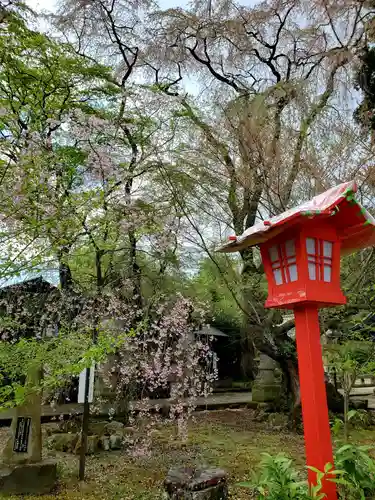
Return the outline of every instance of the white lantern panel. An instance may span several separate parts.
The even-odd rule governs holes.
[[[311,280],[316,280],[316,264],[314,262],[310,262],[309,260],[308,264],[309,278]]]
[[[279,258],[278,250],[276,246],[273,246],[269,248],[269,253],[271,262],[274,262],[280,259]]]
[[[313,238],[306,238],[306,249],[308,254],[312,254],[316,255],[316,240]]]
[[[280,269],[274,269],[273,272],[276,285],[281,285],[283,283],[282,274]]]
[[[327,265],[325,265],[324,268],[324,281],[327,282],[331,282],[331,266]]]
[[[333,243],[328,241],[323,241],[323,253],[324,257],[332,258]]]
[[[288,266],[290,279],[291,282],[297,281],[298,277],[297,267],[296,264],[293,264]]]
[[[294,240],[289,240],[285,242],[285,246],[286,256],[288,257],[292,257],[296,255],[295,242]]]

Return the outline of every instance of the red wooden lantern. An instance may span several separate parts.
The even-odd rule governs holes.
[[[293,309],[296,303],[309,302],[314,303],[320,307],[347,303],[340,287],[340,239],[335,228],[327,221],[317,221],[313,219],[296,225],[266,242],[260,248],[265,271],[267,276],[269,297],[266,302],[266,307],[288,308]]]
[[[298,361],[307,464],[322,471],[327,463],[333,464],[333,459],[320,339],[318,308],[341,304],[345,304],[346,300],[340,288],[340,255],[366,247],[375,245],[375,219],[355,200],[356,185],[353,181],[331,189],[315,197],[310,201],[266,221],[257,223],[242,234],[225,245],[218,251],[227,252],[239,251],[255,245],[259,245],[268,283],[268,296],[265,307],[294,309]],[[328,500],[337,500],[335,483],[323,480],[323,490]],[[316,474],[309,469],[309,482],[313,485],[316,481]]]

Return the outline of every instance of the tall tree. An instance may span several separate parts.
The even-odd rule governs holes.
[[[151,43],[150,53],[161,65],[167,59],[167,67],[176,66],[176,84],[182,80],[185,70],[195,71],[198,84],[209,86],[210,91],[204,91],[202,104],[195,104],[183,91],[175,91],[181,110],[179,117],[180,123],[192,123],[202,141],[197,148],[208,164],[195,168],[196,179],[209,178],[212,184],[219,182],[219,193],[218,204],[223,209],[222,218],[239,235],[254,223],[257,217],[267,217],[284,210],[305,197],[301,188],[306,177],[315,179],[315,190],[325,186],[321,174],[321,166],[308,157],[309,136],[316,133],[317,125],[328,109],[329,103],[335,100],[345,66],[353,59],[360,44],[365,13],[361,4],[340,9],[326,3],[315,3],[308,6],[299,2],[282,2],[274,1],[251,7],[236,5],[211,10],[210,14],[185,10],[169,10],[155,15],[158,53]],[[260,271],[258,256],[252,250],[241,252],[243,284],[242,309],[245,313],[244,346],[250,362],[252,345],[279,361],[289,378],[291,386],[298,392],[296,380],[296,363],[287,332],[289,325],[277,326],[279,316],[265,313],[260,304],[255,277]],[[187,156],[192,159],[191,144],[185,144],[177,160],[182,164]],[[339,26],[343,19],[350,19],[348,30],[341,34]],[[311,19],[309,23],[298,23],[298,17]],[[253,367],[247,362],[247,374],[253,375]],[[172,85],[162,89],[172,95]],[[208,109],[214,110],[210,117],[207,113]]]
[[[213,251],[217,234],[224,235],[230,230],[240,234],[258,218],[268,217],[285,209],[337,181],[344,179],[363,163],[357,159],[356,168],[337,168],[333,173],[329,160],[341,143],[339,122],[348,118],[343,92],[347,75],[363,42],[363,29],[369,13],[362,2],[333,2],[322,0],[311,2],[270,0],[254,6],[223,2],[159,11],[145,3],[140,6],[149,8],[149,15],[137,12],[121,0],[66,3],[58,20],[65,36],[72,36],[77,51],[87,57],[105,61],[111,49],[117,82],[125,91],[137,77],[154,93],[153,106],[169,124],[173,133],[165,151],[154,151],[159,183],[170,193],[175,212],[191,229],[183,234],[185,241],[208,253],[219,269],[220,265]],[[254,376],[253,346],[280,362],[296,402],[299,398],[296,360],[293,342],[287,334],[293,323],[280,325],[280,314],[264,312],[259,285],[261,270],[257,251],[242,251],[242,295],[234,297],[239,313],[243,314],[244,369],[249,376]],[[327,138],[326,125],[333,127],[331,137]]]

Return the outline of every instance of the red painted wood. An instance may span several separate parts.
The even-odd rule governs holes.
[[[305,442],[307,466],[312,466],[322,471],[327,463],[333,464],[333,456],[328,411],[320,337],[320,331],[317,305],[307,304],[309,305],[296,307],[294,312],[296,327],[296,338],[298,358],[299,374]],[[337,500],[336,485],[329,481],[324,481],[324,492],[327,496],[327,500]],[[316,484],[316,473],[309,470],[308,475],[310,484]]]
[[[279,308],[293,309],[296,305],[303,303],[314,303],[321,308],[346,303],[346,299],[341,290],[340,281],[340,247],[341,243],[332,218],[328,220],[314,219],[306,219],[304,224],[298,224],[260,245],[261,254],[268,284],[268,296],[265,306],[270,308],[274,307]],[[287,267],[285,267],[286,258],[284,254],[284,245],[287,240],[293,240],[295,244],[298,278],[295,282],[290,281]],[[306,245],[306,238],[312,238],[316,240],[316,244],[321,250],[316,252],[316,280],[310,280],[308,270],[308,256]],[[323,241],[332,242],[332,260],[330,260],[331,274],[331,282],[325,282],[321,276],[322,265],[324,261],[322,256],[323,252]],[[274,277],[269,251],[275,245],[279,253],[279,259],[282,264],[281,271],[283,279],[283,284],[277,284]]]

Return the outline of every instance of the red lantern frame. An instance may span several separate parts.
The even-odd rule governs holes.
[[[282,308],[293,309],[297,303],[314,303],[319,307],[326,307],[346,303],[346,299],[341,290],[340,283],[340,240],[334,227],[326,221],[307,220],[305,225],[299,224],[259,245],[263,263],[268,283],[268,296],[265,306],[271,308]],[[285,250],[285,242],[294,241],[295,249],[295,257],[288,256]],[[270,252],[273,247],[278,248],[280,267],[276,267],[270,256]],[[309,254],[306,243],[308,239],[313,239],[317,244],[318,253]],[[324,242],[332,243],[332,257],[324,256],[323,246]],[[315,281],[309,277],[309,264],[315,262]],[[274,272],[278,268],[281,273],[283,282],[277,285]],[[330,267],[330,281],[324,281],[324,267]],[[297,279],[293,280],[290,274],[290,267],[296,265]]]

